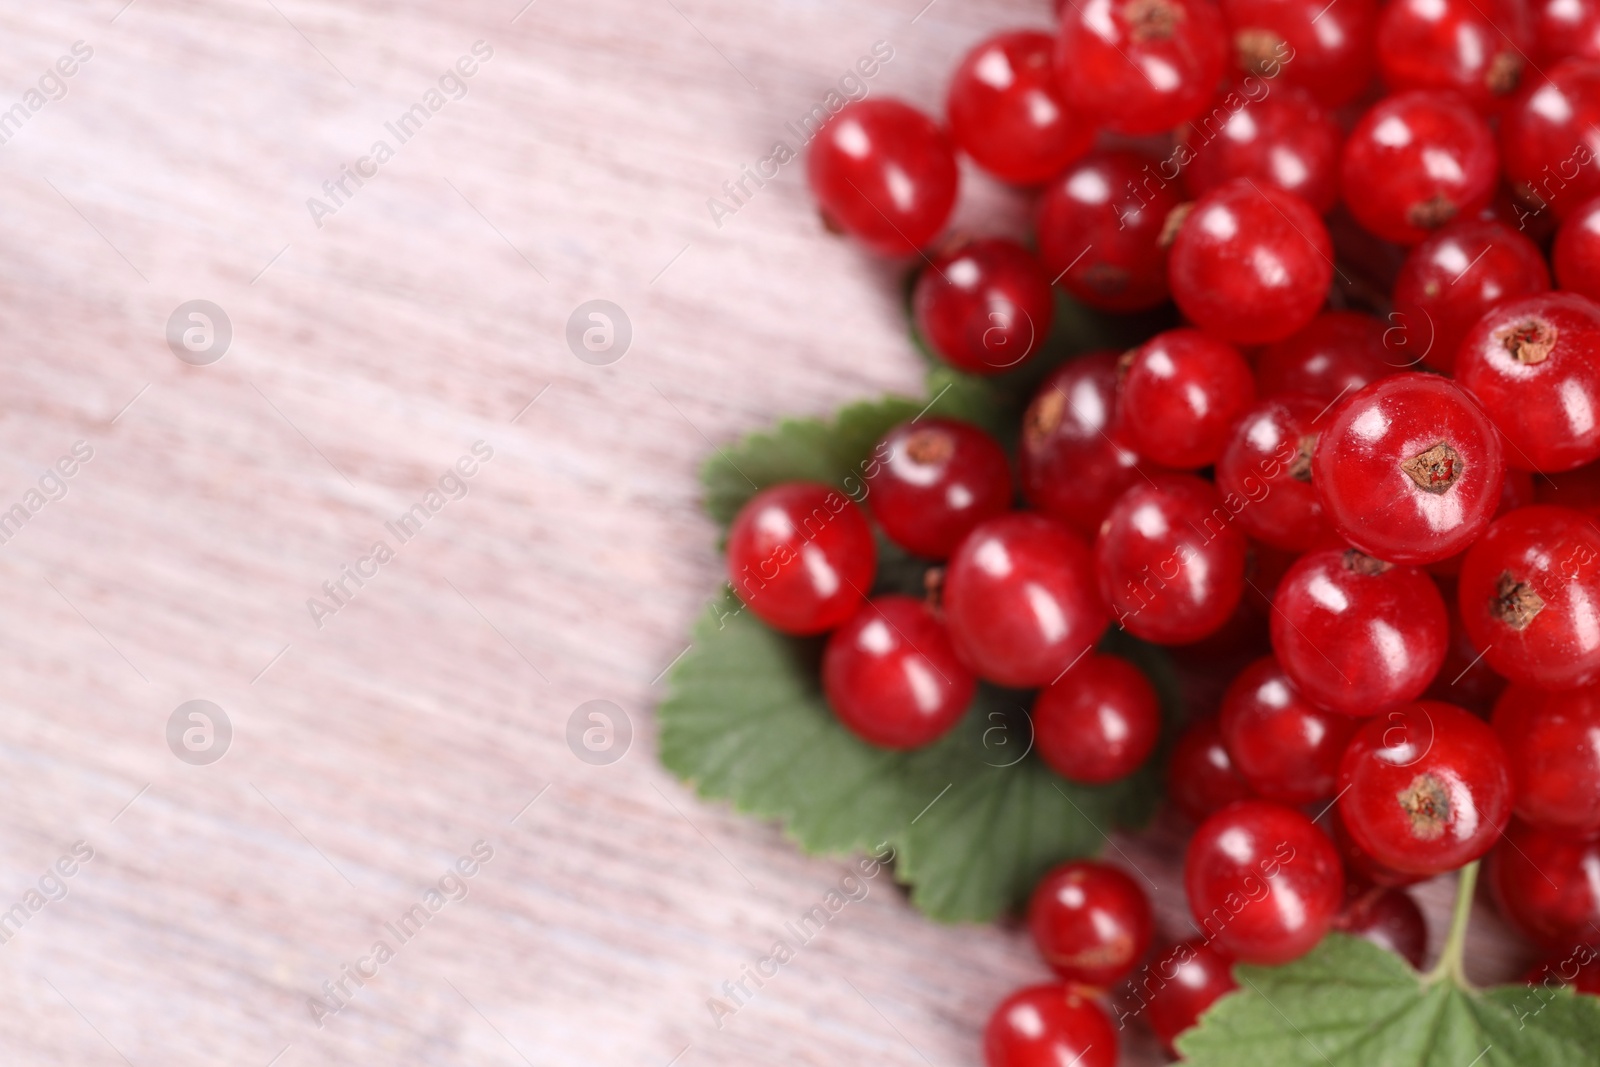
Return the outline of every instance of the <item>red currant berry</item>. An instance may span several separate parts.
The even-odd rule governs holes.
[[[1177,186],[1170,183],[1149,184],[1146,172],[1157,160],[1129,151],[1096,153],[1076,163],[1045,189],[1038,202],[1035,219],[1039,256],[1047,274],[1076,298],[1096,308],[1119,312],[1141,310],[1159,305],[1167,299],[1167,254],[1161,240],[1169,214],[1183,201]]]
[[[1221,997],[1237,988],[1230,959],[1207,944],[1205,939],[1196,938],[1176,945],[1167,951],[1148,969],[1151,973],[1139,982],[1144,995],[1136,994],[1142,1002],[1147,996],[1148,1020],[1152,1029],[1166,1051],[1175,1056],[1174,1042],[1178,1036],[1195,1025],[1201,1015]]]
[[[1585,514],[1561,507],[1540,505],[1520,509],[1496,521],[1464,557],[1458,587],[1460,610],[1468,633],[1493,669],[1514,683],[1554,689],[1568,689],[1600,680],[1600,629],[1595,608],[1600,602],[1600,534]]]
[[[909,596],[889,595],[870,599],[851,620],[831,634],[823,655],[822,675],[825,697],[841,722],[864,741],[886,748],[907,749],[924,746],[944,735],[957,723],[971,701],[977,684],[972,672],[959,661],[944,626],[925,604]]]
[[[897,425],[877,443],[866,480],[869,490],[867,501],[880,526],[891,540],[916,556],[939,560],[949,557],[964,536],[982,522],[1009,511],[1012,500],[1012,485],[1006,454],[992,436],[970,423],[937,418],[922,418]]]
[[[1458,353],[1456,371],[1458,382],[1479,400],[1507,441],[1506,461],[1516,467],[1546,473],[1566,471],[1600,458],[1600,305],[1575,293],[1553,292],[1503,302],[1481,318],[1468,333]]]
[[[1095,131],[1085,120],[1070,111],[1062,97],[1051,62],[1056,40],[1047,33],[1023,30],[1001,33],[982,42],[965,56],[953,78],[947,102],[951,134],[957,145],[985,170],[1004,181],[1018,185],[1035,185],[1054,177],[1090,149]]]
[[[1167,772],[1167,795],[1187,818],[1197,822],[1234,802],[1251,798],[1254,794],[1234,766],[1221,737],[1218,715],[1209,715],[1192,723],[1174,745]]]
[[[1100,1007],[1066,984],[1054,983],[1027,987],[1012,994],[996,1008],[984,1031],[985,1067],[1116,1067],[1118,1035]]]
[[[1319,216],[1300,197],[1244,179],[1235,179],[1199,197],[1179,227],[1169,254],[1168,275],[1173,297],[1186,317],[1207,332],[1237,344],[1257,344],[1287,338],[1310,322],[1324,302],[1333,271],[1332,244]]]
[[[1274,94],[1280,86],[1302,88],[1327,108],[1350,102],[1370,82],[1375,60],[1374,41],[1377,19],[1377,0],[1342,1],[1330,7],[1305,0],[1223,0],[1221,7],[1232,38],[1238,72],[1271,81]]]
[[[1552,250],[1552,266],[1560,288],[1577,293],[1591,300],[1600,300],[1600,197],[1588,201],[1561,223]]]
[[[1471,215],[1487,205],[1496,187],[1498,162],[1493,136],[1486,123],[1458,98],[1448,93],[1417,91],[1386,97],[1367,112],[1355,126],[1344,146],[1340,173],[1343,188],[1360,194],[1348,196],[1345,203],[1360,224],[1378,237],[1404,245],[1415,245],[1452,219]],[[1390,10],[1408,1],[1398,0]]]
[[[1242,597],[1248,543],[1214,486],[1191,475],[1159,474],[1130,487],[1109,511],[1096,540],[1095,567],[1102,595],[1121,626],[1139,638],[1161,644],[1183,644],[1199,640],[1226,624]]]
[[[1235,423],[1254,400],[1255,386],[1249,365],[1234,347],[1194,329],[1182,328],[1158,334],[1131,353],[1123,370],[1117,423],[1120,434],[1142,455],[1159,464],[1178,469],[1194,469],[1214,464],[1228,442]]]
[[[1570,691],[1552,692],[1526,687],[1509,688],[1496,704],[1491,724],[1505,749],[1515,789],[1515,811],[1519,818],[1539,827],[1576,836],[1594,836],[1600,832],[1600,689],[1589,686]]]
[[[1048,333],[1053,319],[1053,300],[1050,283],[1036,260],[1022,246],[1008,239],[993,238],[962,243],[937,256],[919,276],[912,295],[913,313],[918,331],[940,357],[962,370],[980,374],[996,374],[1019,366],[1039,349]]]
[[[740,509],[730,529],[727,548],[728,575],[734,590],[759,618],[781,632],[799,635],[823,633],[843,624],[855,614],[872,583],[876,572],[876,549],[871,529],[858,507],[841,493],[817,483],[793,482],[767,488],[753,497]]]
[[[1324,311],[1292,336],[1262,348],[1256,358],[1256,379],[1260,396],[1273,397],[1288,393],[1305,393],[1329,403],[1399,369],[1390,362],[1385,342],[1386,324],[1372,316],[1352,311]]]
[[[959,654],[982,677],[1001,685],[1019,688],[1041,687],[1053,681],[1099,639],[1109,622],[1096,592],[1093,555],[1080,537],[1059,523],[1035,514],[1013,513],[987,521],[973,530],[957,549],[946,570],[943,589],[947,622]]]
[[[1216,466],[1216,484],[1226,499],[1231,496],[1243,504],[1236,517],[1248,535],[1273,547],[1287,551],[1303,551],[1340,543],[1310,482],[1312,453],[1316,439],[1316,422],[1329,406],[1326,401],[1303,394],[1286,394],[1258,402],[1236,423],[1230,440]]]
[[[1222,950],[1242,962],[1273,965],[1289,962],[1311,950],[1329,929],[1344,897],[1343,871],[1332,841],[1308,818],[1293,808],[1261,800],[1246,800],[1214,813],[1197,829],[1186,851],[1184,879],[1191,912],[1203,931]]]
[[[1505,753],[1490,726],[1461,708],[1443,702],[1421,701],[1394,708],[1368,719],[1350,742],[1340,766],[1339,811],[1354,842],[1378,862],[1397,870],[1431,876],[1460,867],[1482,856],[1496,842],[1511,816],[1512,786]]]
[[[1393,291],[1396,318],[1408,329],[1427,335],[1429,342],[1420,356],[1428,365],[1447,373],[1453,369],[1457,352],[1472,326],[1491,308],[1504,301],[1549,290],[1551,277],[1539,249],[1532,241],[1504,223],[1480,219],[1461,219],[1444,226],[1412,249],[1402,266]]]
[[[1300,197],[1319,214],[1329,211],[1339,199],[1339,161],[1343,134],[1337,125],[1308,95],[1291,89],[1278,90],[1251,100],[1236,88],[1223,95],[1217,110],[1226,115],[1219,129],[1208,119],[1202,128],[1192,124],[1182,129],[1180,143],[1189,161],[1183,172],[1185,185],[1197,197],[1233,179],[1250,179],[1263,187],[1272,187]]]
[[[1526,979],[1528,984],[1538,986],[1568,985],[1577,992],[1592,995],[1600,995],[1600,957],[1591,945],[1586,944],[1541,963],[1531,970]]]
[[[1549,69],[1539,84],[1520,96],[1505,112],[1500,125],[1500,154],[1506,175],[1520,199],[1540,213],[1548,206],[1558,220],[1567,217],[1600,192],[1600,167],[1590,165],[1600,151],[1600,62],[1572,58]]]
[[[1351,717],[1319,708],[1307,701],[1274,658],[1269,656],[1255,662],[1238,675],[1225,695],[1219,715],[1220,734],[1236,769],[1260,798],[1287,804],[1305,804],[1334,795],[1340,758],[1359,722]]]
[[[1039,387],[1023,417],[1019,455],[1022,489],[1030,504],[1092,539],[1117,496],[1140,477],[1141,457],[1115,439],[1113,430],[1118,402],[1118,354],[1099,352],[1076,357],[1059,368]]]
[[[1353,549],[1325,549],[1303,555],[1282,580],[1275,595],[1271,629],[1273,647],[1283,667],[1306,697],[1320,706],[1352,716],[1374,715],[1386,706],[1416,699],[1427,689],[1443,662],[1448,638],[1448,622],[1443,600],[1432,579],[1416,567],[1388,564]]]
[[[1393,92],[1428,89],[1456,91],[1480,112],[1489,113],[1517,88],[1533,37],[1523,6],[1514,0],[1395,0],[1384,6],[1378,24],[1377,51],[1383,80]]]
[[[823,126],[811,144],[807,162],[807,180],[825,218],[881,256],[908,256],[927,245],[943,228],[955,204],[959,177],[953,150],[944,133],[927,115],[895,99],[870,99],[848,103]]]
[[[1127,976],[1150,947],[1154,923],[1149,899],[1139,885],[1119,868],[1093,861],[1074,861],[1058,866],[1045,875],[1033,892],[1026,917],[1034,942],[1046,963],[1064,980],[1103,990]]]
[[[1208,0],[1086,0],[1063,9],[1055,65],[1065,99],[1093,123],[1118,133],[1139,135],[1165,132],[1201,114],[1224,71],[1226,59],[1225,31],[1220,13]]]
[[[1420,564],[1448,558],[1470,545],[1490,522],[1501,497],[1505,463],[1499,432],[1477,405],[1446,379],[1422,373],[1405,373],[1378,380],[1349,397],[1326,419],[1312,455],[1312,481],[1335,528],[1353,547],[1390,562]]]
[[[1512,511],[1535,503],[1534,476],[1527,471],[1517,470],[1508,466],[1502,485],[1500,500],[1493,517],[1496,519]],[[1461,565],[1465,557],[1465,551],[1445,559],[1427,564],[1425,569],[1437,578],[1452,579],[1459,575]],[[1454,587],[1444,590],[1447,601],[1453,600]],[[1447,702],[1464,703],[1460,700],[1452,700],[1447,698]]]
[[[1600,3],[1595,0],[1534,0],[1529,6],[1534,44],[1533,58],[1539,68],[1550,67],[1566,58],[1600,59]]]
[[[1600,925],[1600,840],[1587,840],[1540,829],[1515,820],[1506,831],[1503,843],[1491,853],[1486,866],[1486,878],[1492,897],[1503,916],[1527,938],[1551,950],[1563,950],[1577,944],[1593,942]]]
[[[1427,927],[1423,913],[1411,895],[1400,889],[1377,886],[1350,886],[1345,907],[1335,921],[1334,928],[1348,934],[1365,939],[1402,957],[1415,969],[1421,970],[1427,947]]]
[[[1124,778],[1139,768],[1153,751],[1160,732],[1160,705],[1153,686],[1139,669],[1126,660],[1110,655],[1089,654],[1036,696],[1032,713],[1036,749],[1047,765],[1067,779],[1084,784],[1100,784]]]
[[[1331,837],[1351,878],[1360,883],[1395,888],[1408,886],[1424,880],[1425,876],[1396,870],[1378,862],[1356,844],[1345,825],[1338,808],[1334,805],[1323,814],[1328,823]]]

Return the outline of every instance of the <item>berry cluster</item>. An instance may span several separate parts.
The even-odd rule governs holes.
[[[840,110],[811,146],[808,179],[827,221],[879,255],[921,257],[910,312],[926,346],[960,372],[1036,382],[1013,439],[926,413],[889,431],[871,454],[859,499],[821,483],[776,484],[750,499],[732,525],[727,558],[734,588],[761,620],[789,635],[825,635],[820,685],[837,718],[866,743],[896,750],[930,745],[957,726],[981,682],[1031,692],[1032,751],[1065,780],[1093,785],[1125,778],[1150,761],[1164,732],[1161,704],[1147,675],[1100,644],[1111,625],[1167,650],[1185,684],[1189,717],[1166,753],[1169,799],[1193,823],[1183,878],[1197,931],[1152,955],[1152,908],[1137,882],[1113,866],[1079,860],[1050,871],[1033,894],[1027,924],[1058,982],[1022,989],[998,1006],[984,1037],[990,1067],[1114,1063],[1123,1017],[1138,1014],[1167,1046],[1233,985],[1232,963],[1281,964],[1306,954],[1332,928],[1367,936],[1421,966],[1426,928],[1404,885],[1486,861],[1487,881],[1504,916],[1542,949],[1568,953],[1600,925],[1600,293],[1600,0],[1086,0],[1060,5],[1057,32],[1007,31],[980,43],[956,67],[943,124],[898,100],[861,100]],[[1007,237],[940,239],[959,193],[960,154],[995,179],[1034,192],[1034,247]],[[1092,351],[1029,374],[1059,311],[1057,290],[1094,310],[1184,319],[1127,351]],[[873,595],[881,538],[928,565],[928,596]],[[1600,990],[1594,952],[1561,981]]]

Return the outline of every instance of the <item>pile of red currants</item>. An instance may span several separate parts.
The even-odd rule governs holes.
[[[789,482],[759,492],[735,519],[727,549],[732,586],[761,620],[789,635],[824,635],[822,690],[841,722],[867,743],[897,750],[928,745],[955,727],[982,682],[1030,691],[1034,751],[1066,780],[1093,785],[1127,777],[1155,755],[1164,725],[1155,687],[1132,662],[1096,649],[1110,626],[1167,647],[1197,712],[1167,753],[1169,798],[1193,822],[1184,880],[1198,936],[1151,954],[1152,909],[1137,881],[1107,863],[1077,861],[1052,870],[1033,894],[1028,925],[1059,983],[1022,989],[998,1007],[984,1037],[990,1067],[1115,1063],[1119,1024],[1136,1013],[1167,1046],[1233,984],[1232,963],[1281,964],[1306,954],[1332,928],[1369,936],[1421,967],[1426,927],[1404,886],[1457,869],[1469,894],[1480,857],[1501,913],[1543,951],[1568,954],[1600,929],[1600,241],[1600,0],[1065,0],[1058,32],[1008,31],[980,43],[956,67],[944,124],[897,100],[861,100],[839,110],[810,146],[808,180],[828,223],[882,256],[920,257],[910,312],[925,346],[960,372],[1016,377],[1047,347],[1058,295],[1105,313],[1147,313],[1155,334],[1131,350],[1081,353],[1039,377],[1012,441],[934,413],[894,427],[871,454],[861,500],[821,483]],[[1036,192],[1033,249],[1007,237],[941,238],[958,193],[958,152],[997,180]],[[880,536],[928,565],[928,596],[872,595]],[[1564,980],[1600,993],[1595,953]]]

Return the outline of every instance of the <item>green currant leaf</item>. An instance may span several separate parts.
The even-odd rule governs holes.
[[[821,694],[818,667],[821,641],[793,639],[770,630],[729,595],[710,609],[695,629],[693,647],[672,671],[670,694],[659,710],[661,760],[705,797],[728,800],[741,812],[778,820],[802,849],[816,854],[878,849],[885,842],[896,851],[896,878],[912,887],[913,904],[942,921],[985,921],[1021,903],[1047,868],[1066,859],[1092,855],[1104,844],[1104,832],[1148,818],[1158,794],[1148,770],[1108,787],[1086,788],[1061,779],[1030,754],[1029,695],[984,687],[957,729],[933,745],[910,753],[889,752],[863,743],[838,723]]]
[[[1470,992],[1446,977],[1428,984],[1399,957],[1364,940],[1332,933],[1309,955],[1282,967],[1237,966],[1240,989],[1217,1002],[1177,1044],[1185,1064],[1195,1067],[1528,1067],[1588,1067],[1596,1062],[1596,1047],[1600,1042],[1600,998],[1542,986],[1512,985]]]
[[[1147,819],[1159,797],[1156,777],[1149,769],[1108,787],[1086,788],[1066,782],[1031,755],[1030,695],[983,686],[964,720],[940,742],[908,754],[868,746],[840,725],[822,698],[819,674],[822,641],[792,639],[766,628],[726,588],[696,626],[692,647],[670,674],[670,693],[659,709],[661,760],[705,797],[727,800],[739,811],[775,820],[808,853],[836,853],[894,847],[897,877],[912,888],[912,902],[936,918],[947,921],[988,920],[1023,901],[1041,874],[1056,862],[1096,853],[1113,827],[1136,825]],[[1014,425],[1025,396],[996,382],[943,369],[933,371],[928,402],[893,397],[849,406],[831,420],[789,420],[718,451],[703,467],[708,512],[724,529],[757,489],[795,479],[819,480],[860,501],[873,446],[892,426],[925,412],[1000,428]],[[880,537],[876,591],[921,594],[928,566]],[[1153,678],[1168,710],[1177,706],[1160,651],[1119,636],[1106,639],[1108,648],[1135,661]]]

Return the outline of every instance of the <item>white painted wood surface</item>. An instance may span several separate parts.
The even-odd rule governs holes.
[[[959,51],[996,27],[1047,23],[1048,0],[924,1],[536,0],[377,3],[372,0],[98,0],[0,9],[0,112],[21,101],[28,118],[0,149],[1,511],[80,439],[94,455],[0,550],[0,911],[21,900],[28,920],[0,951],[0,1062],[20,1065],[621,1064],[971,1064],[987,1009],[1011,988],[1045,974],[1016,930],[933,927],[881,878],[719,1031],[705,1001],[843,876],[844,864],[800,857],[777,830],[698,803],[654,763],[656,682],[718,578],[712,527],[698,509],[695,470],[712,445],[787,413],[823,412],[850,398],[919,384],[894,301],[895,275],[821,232],[794,164],[716,227],[705,206],[880,39],[895,50],[871,87],[934,107]],[[306,1000],[358,958],[480,838],[494,857],[339,1013],[314,1026]],[[358,157],[480,40],[493,57],[319,229],[305,203]],[[564,741],[568,715],[589,699],[614,700],[632,717],[633,749],[610,767],[580,763]],[[563,343],[568,313],[596,297],[625,307],[635,338],[618,364],[586,366]],[[220,763],[191,767],[173,757],[163,733],[175,707],[197,697],[224,707],[235,735]],[[168,315],[190,299],[214,300],[232,320],[232,348],[206,368],[180,363],[164,340]],[[494,457],[405,545],[384,530],[481,439]],[[318,630],[305,603],[385,537],[396,557]],[[961,214],[971,228],[1017,230],[1024,206],[1014,195],[970,181]],[[77,840],[94,849],[58,900],[26,913],[26,893]],[[1159,881],[1168,930],[1182,931],[1175,867],[1156,844],[1129,848]],[[80,40],[93,54],[33,112],[26,93]]]

